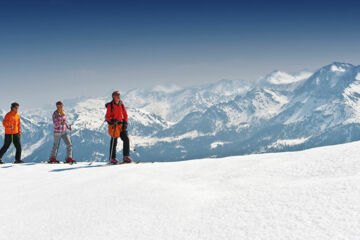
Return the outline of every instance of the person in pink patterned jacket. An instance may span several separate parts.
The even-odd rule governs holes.
[[[68,134],[67,130],[73,130],[68,126],[67,122],[66,115],[63,109],[63,103],[60,101],[56,103],[57,110],[54,112],[52,117],[54,126],[54,144],[51,152],[50,159],[48,163],[59,163],[59,160],[55,157],[57,157],[58,150],[60,143],[60,141],[62,138],[66,145],[67,151],[67,156],[65,162],[65,163],[69,163],[71,164],[77,162],[73,159],[72,152],[72,145],[71,140]]]

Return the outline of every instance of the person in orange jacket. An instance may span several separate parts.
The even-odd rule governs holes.
[[[123,142],[123,163],[131,163],[132,161],[130,154],[130,143],[127,130],[128,117],[126,109],[124,103],[120,99],[120,95],[119,91],[115,91],[112,95],[112,101],[106,104],[107,111],[106,114],[106,120],[108,124],[116,127],[117,125],[122,124],[122,129],[120,135],[120,137]],[[116,150],[118,139],[117,137],[111,137],[110,148],[110,164],[116,164],[119,162],[116,157]]]
[[[0,164],[2,164],[2,158],[12,143],[14,143],[16,150],[16,154],[14,163],[24,163],[21,159],[21,150],[22,152],[20,139],[21,137],[21,132],[20,117],[18,113],[19,105],[18,103],[12,103],[11,106],[11,112],[7,113],[3,121],[3,125],[5,128],[5,135],[4,144],[0,151]]]

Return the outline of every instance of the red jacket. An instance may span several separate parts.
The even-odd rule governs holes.
[[[106,104],[107,111],[106,114],[106,120],[107,122],[111,122],[111,120],[125,121],[126,122],[128,121],[128,117],[126,109],[122,101],[120,101],[118,105],[113,101],[111,102]]]

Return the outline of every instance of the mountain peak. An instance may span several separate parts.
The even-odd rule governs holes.
[[[334,61],[333,63],[332,61],[332,64],[329,65],[343,66],[354,66],[354,65],[350,63],[340,62]]]
[[[276,70],[264,77],[262,81],[268,83],[276,85],[282,85],[294,83],[308,78],[313,74],[310,72],[301,72],[297,74],[292,75],[288,73],[277,70]]]
[[[334,62],[322,68],[321,70],[324,70],[334,72],[345,72],[351,68],[355,66],[349,63]]]
[[[340,75],[344,75],[346,73],[351,73],[351,72],[356,66],[352,64],[348,63],[336,62],[334,62],[321,68],[314,74],[317,76],[323,76],[324,80],[328,81],[329,80],[333,78],[335,78]]]

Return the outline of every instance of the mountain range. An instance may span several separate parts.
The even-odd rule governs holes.
[[[257,153],[301,150],[314,147],[360,140],[360,66],[344,63],[335,62],[312,72],[303,72],[296,74],[291,74],[280,71],[275,71],[255,82],[239,80],[224,80],[214,83],[191,88],[157,87],[153,89],[133,89],[123,94],[122,98],[128,110],[129,118],[129,132],[132,148],[132,155],[135,160],[150,161],[175,161],[211,157],[219,157]],[[109,146],[109,138],[104,120],[106,102],[110,101],[109,97],[83,98],[63,101],[69,121],[73,127],[72,138],[74,149],[74,157],[79,161],[107,161]],[[22,139],[24,160],[36,162],[48,160],[53,140],[51,116],[55,109],[47,106],[34,112],[21,111],[23,134]],[[5,159],[9,161],[14,157],[12,149]],[[61,149],[58,158],[63,160],[65,151]],[[7,111],[0,110],[0,121]],[[0,129],[1,141],[5,129]],[[120,156],[122,147],[118,148]]]

